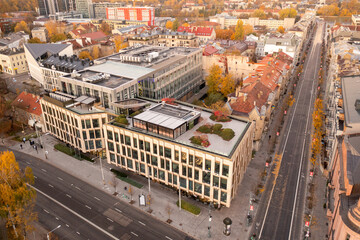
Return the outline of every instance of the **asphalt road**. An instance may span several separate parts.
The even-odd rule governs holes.
[[[259,206],[253,226],[252,232],[262,239],[291,240],[302,239],[303,235],[305,198],[306,196],[306,179],[309,175],[308,168],[309,165],[308,154],[311,131],[312,117],[312,113],[315,96],[315,91],[317,87],[317,81],[320,64],[320,56],[323,26],[321,22],[317,28],[312,46],[309,49],[303,72],[295,93],[295,102],[288,116],[288,120],[284,128],[283,134],[280,140],[279,154],[282,155],[279,172],[273,189],[273,184],[274,178],[270,178],[266,185],[266,189],[263,195],[263,199]]]
[[[37,191],[37,199],[35,208],[38,213],[40,223],[50,231],[60,225],[62,226],[54,232],[62,239],[129,239],[170,240],[185,239],[187,235],[169,225],[157,220],[149,215],[146,214],[110,195],[43,161],[26,154],[14,151],[17,160],[22,169],[28,166],[32,168],[35,178],[35,183],[33,186]],[[0,147],[0,152],[7,149],[3,147]]]

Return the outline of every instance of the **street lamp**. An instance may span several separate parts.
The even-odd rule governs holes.
[[[225,234],[223,235],[229,236],[231,232],[231,228],[232,220],[228,217],[226,217],[223,221],[224,225],[225,224],[223,233]]]
[[[50,240],[50,235],[48,235],[62,226],[60,225],[58,225],[58,226],[49,232],[47,234],[47,240]]]

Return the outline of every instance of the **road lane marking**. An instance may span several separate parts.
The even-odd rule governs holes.
[[[46,172],[48,171],[44,169],[40,169],[44,172]]]
[[[67,194],[66,195],[67,197],[72,198],[71,195]]]
[[[56,177],[60,180],[62,181],[64,180],[60,177]]]
[[[132,234],[137,237],[139,236],[135,233],[133,232],[132,232],[130,233]]]
[[[79,235],[81,234],[77,231],[76,233]]]
[[[70,227],[67,223],[66,225],[65,223],[66,227]]]
[[[27,161],[25,162],[29,165],[31,165],[31,163]]]
[[[115,208],[115,210],[121,213],[123,212],[117,208]]]
[[[167,239],[171,240],[173,239],[167,236],[165,236]]]
[[[49,213],[50,212],[45,209],[43,209],[45,212],[49,214]]]
[[[54,186],[50,184],[47,184],[52,188],[54,188]]]
[[[37,179],[37,176],[34,175],[34,178]]]
[[[75,186],[76,189],[81,190],[79,187]]]
[[[96,197],[93,197],[97,200],[100,201],[100,199]]]
[[[107,218],[109,221],[114,222],[112,219],[108,218]]]
[[[87,205],[85,205],[86,208],[91,209],[91,207]]]
[[[140,221],[138,221],[141,225],[146,226],[146,224]]]
[[[40,190],[35,187],[31,185],[27,184],[30,187],[34,189],[39,193],[43,195],[49,199],[56,203],[70,212],[80,218],[84,221],[91,225],[100,231],[107,235],[113,239],[117,240],[121,240],[120,239],[108,232],[84,217],[73,210],[69,208],[60,202],[46,194]]]
[[[55,216],[56,220],[60,220],[58,219],[60,218],[56,217]]]

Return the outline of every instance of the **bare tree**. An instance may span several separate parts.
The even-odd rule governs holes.
[[[114,174],[111,181],[109,181],[109,185],[113,186],[114,188],[114,195],[117,195],[116,189],[117,191],[117,184],[116,177]]]
[[[172,221],[170,217],[171,217],[171,213],[173,212],[173,208],[171,207],[169,203],[168,203],[165,209],[168,215],[167,223],[168,221],[169,225]]]

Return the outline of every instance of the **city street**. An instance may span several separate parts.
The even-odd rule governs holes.
[[[311,134],[312,118],[312,112],[317,84],[318,73],[320,65],[320,55],[322,38],[323,24],[319,22],[312,45],[309,50],[304,66],[301,78],[296,89],[295,98],[295,102],[289,112],[284,126],[282,129],[279,147],[276,152],[277,155],[279,171],[272,175],[268,180],[263,193],[263,197],[256,215],[254,221],[252,232],[257,234],[260,239],[275,239],[279,240],[284,239],[302,239],[304,222],[303,217],[306,193],[307,178],[309,175],[308,169],[309,163],[308,157],[309,143]]]
[[[60,224],[62,226],[54,232],[62,239],[160,239],[184,239],[187,235],[166,224],[161,222],[131,206],[104,192],[38,159],[26,154],[15,151],[14,152],[21,168],[28,166],[32,167],[35,178],[35,182],[34,187],[37,192],[36,210],[39,214],[39,222],[45,227],[49,229],[53,229]],[[7,149],[0,146],[0,152]]]

